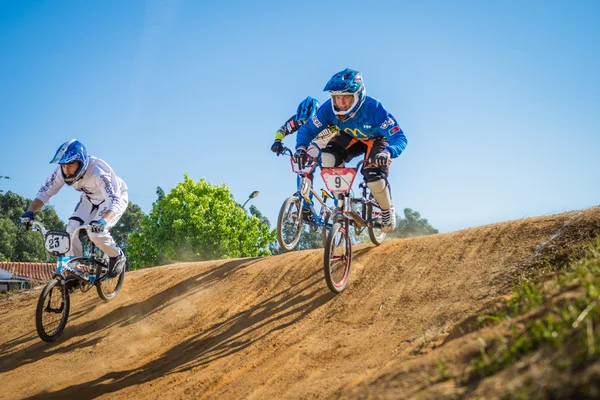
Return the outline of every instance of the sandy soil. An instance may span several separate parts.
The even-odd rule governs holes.
[[[390,240],[378,247],[368,244],[355,247],[354,267],[348,289],[338,296],[329,292],[322,274],[322,250],[294,252],[278,256],[177,264],[128,273],[123,290],[113,302],[103,303],[93,290],[85,294],[77,292],[72,296],[70,321],[57,344],[45,344],[36,335],[34,317],[39,288],[0,300],[0,399],[35,398],[185,399],[190,398],[247,399],[280,398],[449,398],[463,395],[466,389],[454,381],[440,380],[439,359],[458,368],[468,368],[469,357],[478,352],[477,337],[463,329],[470,318],[509,292],[513,276],[556,247],[600,234],[600,207],[562,214],[518,220],[419,238]],[[492,397],[503,390],[488,382],[478,389]],[[475,388],[469,388],[475,397],[484,395]]]

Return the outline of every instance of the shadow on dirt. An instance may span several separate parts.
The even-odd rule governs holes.
[[[191,295],[220,280],[259,261],[259,257],[255,258],[234,260],[192,277],[156,294],[145,301],[121,307],[97,320],[87,322],[74,326],[77,319],[104,303],[90,306],[71,315],[67,326],[58,342],[54,343],[45,343],[40,340],[34,330],[1,346],[2,354],[0,358],[0,373],[6,372],[26,364],[38,361],[56,354],[67,353],[76,349],[92,346],[99,342],[103,337],[101,333],[115,326],[123,326],[138,322],[170,305],[174,302]],[[96,333],[94,340],[83,340],[65,345],[64,341],[77,336],[84,336],[92,332]],[[25,351],[11,353],[11,349],[29,341],[35,342]]]
[[[322,275],[320,271],[316,272],[285,290],[275,294],[256,305],[200,332],[170,349],[160,357],[134,370],[112,372],[92,381],[53,392],[37,394],[31,398],[37,399],[72,398],[91,398],[156,379],[170,374],[183,372],[212,362],[217,359],[229,356],[242,350],[269,335],[297,322],[336,296],[332,293],[324,292],[321,285]],[[223,279],[227,275],[253,264],[256,260],[250,262],[246,259],[233,261],[188,279],[162,292],[143,302],[122,307],[99,320],[91,322],[65,333],[65,335],[85,335],[92,331],[99,332],[117,325],[131,324],[148,316],[175,301],[188,296],[217,280]],[[15,368],[23,363],[34,362],[51,354],[34,355],[21,361],[16,357],[11,360],[3,360],[5,364]],[[88,342],[76,342],[59,350],[65,352],[95,344]],[[35,348],[43,348],[44,344],[36,344]]]

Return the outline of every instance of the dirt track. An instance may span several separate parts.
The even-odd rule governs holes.
[[[178,264],[128,273],[122,293],[112,302],[103,304],[94,292],[72,296],[70,321],[59,343],[50,345],[40,341],[35,331],[34,314],[39,289],[0,300],[0,399],[109,398],[148,399],[209,398],[229,399],[252,398],[405,398],[409,397],[440,398],[461,393],[451,381],[435,385],[439,359],[458,361],[477,350],[475,336],[461,334],[460,324],[509,291],[512,276],[566,238],[596,236],[600,230],[600,208],[596,208],[550,216],[512,221],[420,238],[390,240],[378,247],[362,245],[355,248],[354,267],[348,289],[337,297],[328,291],[322,272],[322,250],[296,252],[273,257]]]

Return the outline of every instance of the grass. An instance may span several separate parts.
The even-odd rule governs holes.
[[[473,361],[473,371],[481,378],[492,375],[538,350],[549,350],[556,362],[556,369],[580,368],[589,363],[600,360],[600,244],[591,250],[586,258],[568,265],[564,271],[556,272],[542,282],[538,282],[525,278],[519,282],[511,298],[500,308],[501,312],[483,315],[479,318],[482,324],[490,324],[508,320],[510,324],[509,334],[480,341],[480,356]]]

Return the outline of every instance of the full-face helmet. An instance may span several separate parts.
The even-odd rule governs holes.
[[[306,121],[310,119],[316,112],[320,105],[318,100],[309,96],[302,101],[299,105],[297,109],[296,116],[296,121]]]
[[[66,142],[60,146],[50,163],[57,163],[61,165],[66,164],[70,164],[74,162],[78,162],[79,166],[73,175],[66,176],[62,168],[61,169],[65,183],[71,185],[82,177],[86,170],[89,164],[89,158],[85,146],[76,139],[71,139],[70,141]]]
[[[358,71],[350,69],[346,69],[337,73],[329,80],[324,89],[324,91],[329,91],[332,101],[333,114],[341,116],[351,115],[357,111],[362,105],[366,97],[366,90],[363,82],[361,73]],[[333,97],[338,95],[351,95],[355,98],[348,110],[343,111],[336,108],[335,102]]]

